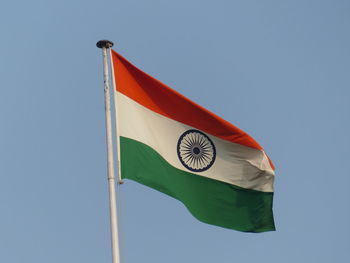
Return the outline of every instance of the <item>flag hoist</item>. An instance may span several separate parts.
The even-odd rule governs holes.
[[[117,203],[116,199],[115,178],[114,162],[113,147],[113,142],[112,138],[113,134],[112,130],[111,107],[110,89],[109,82],[107,51],[113,46],[113,42],[106,40],[102,40],[97,42],[96,46],[102,49],[103,60],[104,82],[104,88],[105,110],[106,135],[107,149],[107,171],[109,191],[110,220],[111,229],[112,261],[114,263],[120,263],[120,252],[118,230]],[[122,184],[122,182],[118,174],[118,184]]]

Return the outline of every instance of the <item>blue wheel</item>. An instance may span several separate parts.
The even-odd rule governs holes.
[[[177,147],[177,151],[178,157],[180,161],[188,170],[196,172],[201,172],[209,169],[213,164],[215,160],[216,156],[216,151],[215,146],[211,139],[207,135],[202,132],[198,130],[191,129],[187,131],[181,135],[178,141]]]

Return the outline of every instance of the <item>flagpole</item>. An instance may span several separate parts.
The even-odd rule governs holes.
[[[108,182],[109,188],[109,195],[110,217],[111,234],[112,256],[112,263],[120,263],[120,252],[118,232],[117,211],[116,202],[115,179],[114,167],[113,146],[112,133],[111,106],[110,91],[109,82],[108,65],[107,54],[107,50],[113,46],[113,42],[106,40],[102,40],[97,42],[96,46],[102,49],[103,60],[104,78],[104,91],[106,124],[106,131],[107,153]]]

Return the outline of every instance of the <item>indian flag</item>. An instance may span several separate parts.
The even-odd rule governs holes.
[[[275,230],[272,208],[273,198],[274,167],[261,146],[245,132],[190,100],[137,68],[116,52],[112,50],[112,64],[117,97],[117,125],[119,161],[121,177],[133,180],[173,197],[182,202],[194,217],[203,222],[214,225],[246,232],[262,232]]]

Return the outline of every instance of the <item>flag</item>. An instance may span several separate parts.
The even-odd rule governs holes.
[[[249,135],[220,117],[214,114],[137,68],[119,54],[112,50],[112,63],[117,99],[117,131],[119,150],[121,177],[130,179],[166,194],[182,202],[194,217],[203,222],[214,225],[246,232],[262,232],[275,230],[272,208],[273,198],[274,166],[260,145]]]

